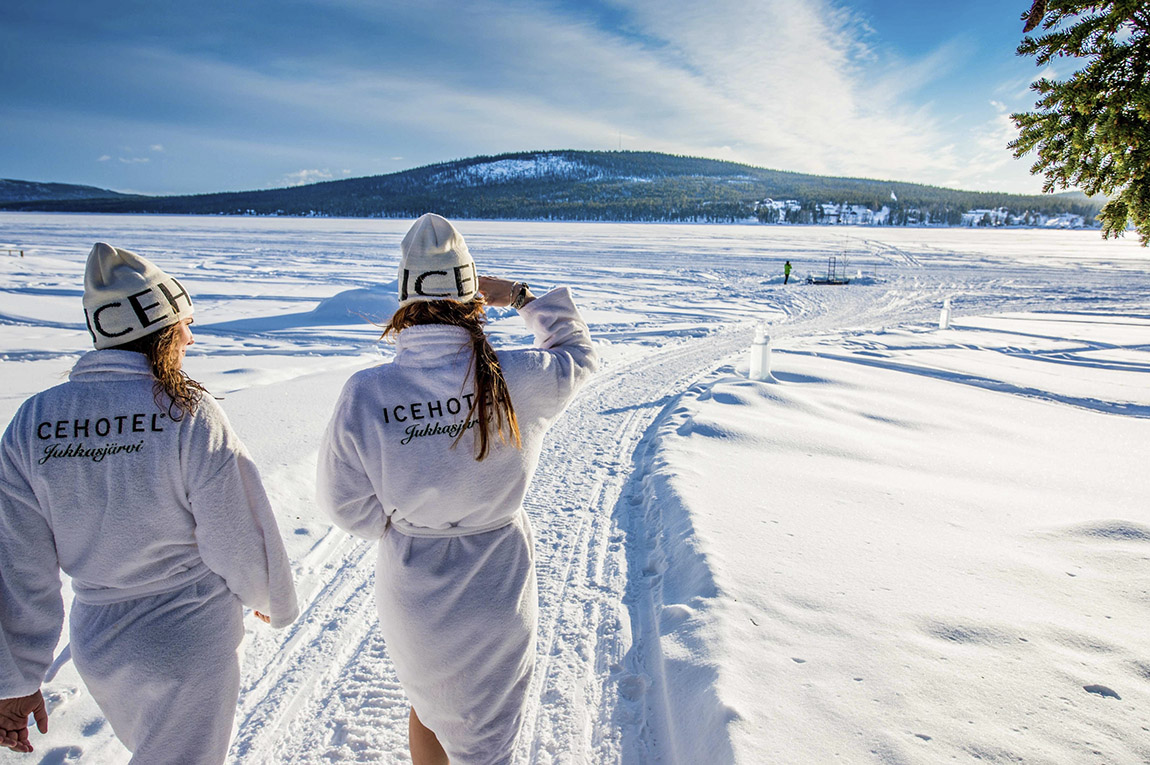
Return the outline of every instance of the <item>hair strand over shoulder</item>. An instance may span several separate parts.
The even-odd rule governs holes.
[[[461,327],[469,331],[473,345],[472,369],[474,373],[475,394],[466,421],[477,420],[476,461],[482,461],[488,455],[492,437],[496,435],[503,444],[511,443],[516,448],[522,448],[519,425],[500,363],[483,330],[486,319],[485,304],[480,296],[465,303],[446,300],[416,302],[400,307],[385,326],[382,337],[394,336],[407,327],[428,324],[442,324]],[[456,445],[468,430],[462,429],[451,446]]]

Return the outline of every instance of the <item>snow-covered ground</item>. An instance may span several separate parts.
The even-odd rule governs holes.
[[[1092,232],[474,222],[459,224],[482,270],[546,287],[571,285],[600,345],[604,370],[578,397],[551,435],[527,508],[537,529],[541,618],[536,687],[516,760],[539,763],[928,763],[948,761],[1146,763],[1150,757],[1150,384],[1150,253],[1130,241],[1103,242]],[[186,369],[216,393],[263,470],[296,571],[304,612],[295,626],[275,633],[250,618],[232,762],[406,762],[406,703],[374,624],[371,547],[332,528],[313,503],[315,446],[342,382],[354,370],[391,356],[362,317],[387,318],[404,221],[48,215],[0,213],[0,423],[6,424],[23,398],[58,381],[89,344],[80,307],[84,256],[97,239],[139,251],[181,279],[196,297],[196,339]],[[64,639],[46,689],[53,717],[33,756],[0,753],[0,762],[119,763],[128,759],[68,662]],[[748,381],[745,354],[757,322],[770,324],[774,381]],[[508,347],[530,340],[513,311],[493,311],[492,333]],[[840,253],[849,258],[850,286],[803,285]],[[954,307],[951,329],[937,330],[938,309],[948,296]],[[782,285],[782,263],[789,258],[799,279]]]

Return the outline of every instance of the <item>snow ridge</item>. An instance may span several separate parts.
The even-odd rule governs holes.
[[[743,344],[746,332],[741,327],[727,327],[695,331],[677,341],[619,366],[608,365],[576,399],[550,436],[527,506],[536,528],[540,575],[540,649],[532,697],[541,701],[529,708],[516,762],[564,762],[564,755],[579,752],[594,762],[654,761],[673,750],[669,740],[672,724],[656,698],[664,687],[656,671],[635,660],[637,652],[658,648],[658,633],[639,634],[628,597],[635,569],[631,554],[636,516],[634,478],[627,466],[655,420],[677,393],[713,367],[717,360]],[[636,407],[635,401],[654,402]]]
[[[696,659],[701,655],[696,613],[718,594],[709,564],[697,545],[687,505],[671,490],[667,466],[658,453],[660,434],[667,428],[677,429],[684,416],[682,397],[701,393],[715,374],[713,362],[686,379],[677,379],[669,388],[685,392],[670,399],[650,424],[633,454],[634,469],[617,512],[627,529],[628,584],[625,600],[630,616],[632,646],[623,660],[619,685],[623,730],[641,733],[636,739],[624,741],[624,761],[685,763],[734,761],[728,725],[740,717],[717,697],[717,668]],[[722,341],[712,345],[718,353],[731,353],[748,343],[746,329],[727,329]],[[682,724],[686,719],[692,723],[687,730]]]

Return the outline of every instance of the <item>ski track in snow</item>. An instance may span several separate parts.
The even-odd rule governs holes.
[[[314,561],[306,561],[304,566],[331,577],[306,606],[297,622],[275,639],[275,646],[261,646],[245,653],[245,676],[240,699],[237,731],[230,758],[238,762],[279,762],[298,761],[291,753],[305,745],[318,752],[312,739],[317,731],[307,722],[323,716],[312,709],[318,705],[326,707],[335,700],[334,689],[345,695],[347,689],[340,683],[344,665],[370,643],[374,614],[371,570],[374,544],[352,539],[335,529],[319,544]],[[374,679],[374,688],[399,687],[393,676]]]

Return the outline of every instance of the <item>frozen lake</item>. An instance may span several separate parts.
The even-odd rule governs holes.
[[[1150,441],[1150,253],[1132,238],[1104,243],[1096,231],[1073,231],[459,221],[480,272],[528,281],[536,292],[570,285],[600,347],[604,368],[553,430],[526,506],[537,533],[541,623],[535,687],[517,763],[761,762],[1150,762],[1150,637],[1150,482],[1144,467]],[[373,622],[372,548],[334,529],[313,505],[315,450],[341,384],[352,371],[391,356],[366,318],[387,319],[406,220],[0,214],[0,414],[5,425],[25,397],[58,382],[90,344],[80,303],[85,257],[96,240],[139,252],[181,280],[196,300],[196,339],[185,368],[216,394],[263,471],[296,572],[304,613],[294,627],[275,633],[249,620],[232,762],[406,762],[406,702]],[[128,760],[62,651],[46,688],[53,725],[29,761],[113,763]],[[747,381],[746,350],[756,323],[769,324],[775,381]],[[489,329],[503,346],[531,342],[514,311],[496,310]],[[853,282],[846,286],[808,286],[803,278],[826,273],[831,256]],[[937,329],[939,308],[951,299],[953,329]],[[783,286],[784,261],[796,269]]]

